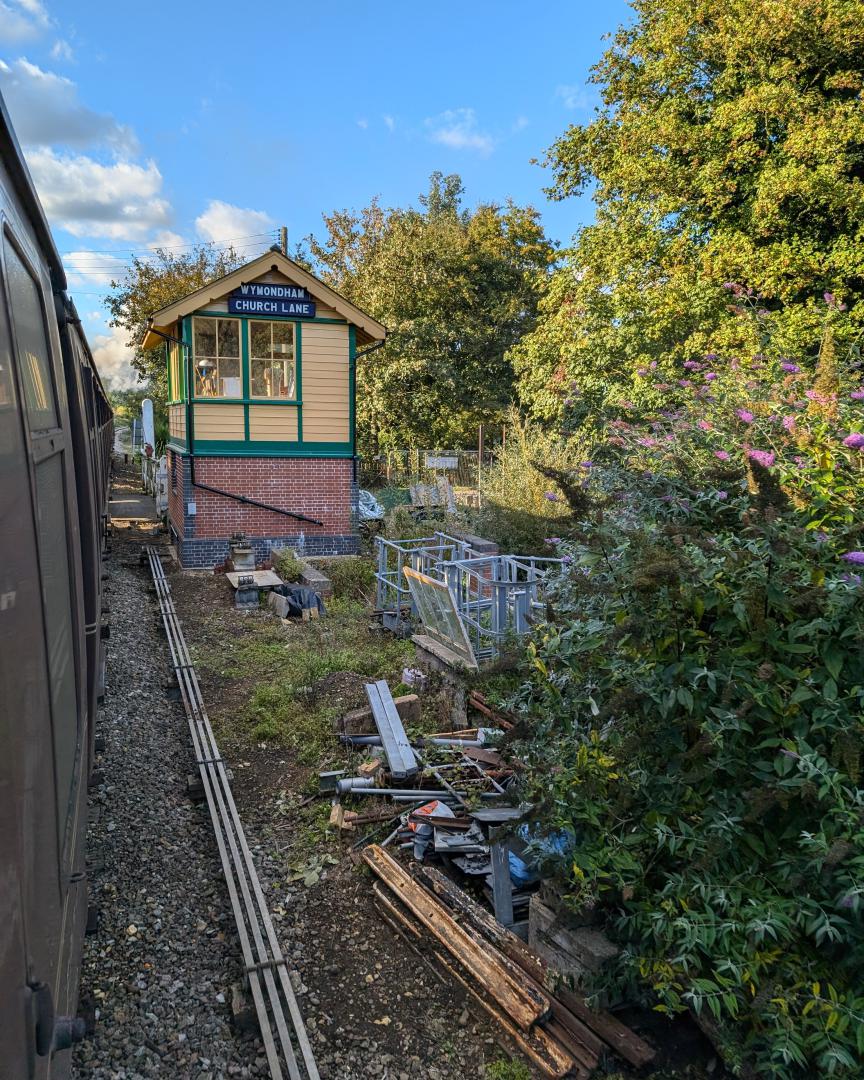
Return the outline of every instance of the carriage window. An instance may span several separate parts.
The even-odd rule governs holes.
[[[292,399],[296,398],[294,347],[294,323],[253,321],[249,323],[250,343],[250,370],[251,396],[258,398],[281,398]]]
[[[242,396],[242,385],[240,365],[240,344],[239,323],[236,319],[194,318],[193,324],[195,391],[197,397],[238,398]]]
[[[18,349],[19,365],[30,430],[35,431],[56,428],[58,424],[57,413],[51,370],[49,345],[46,333],[43,308],[37,284],[13,246],[8,241],[4,244],[10,300],[10,309],[13,314]]]

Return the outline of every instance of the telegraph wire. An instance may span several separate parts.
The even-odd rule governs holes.
[[[275,239],[278,235],[278,229],[274,228],[267,231],[231,238],[222,239],[217,241],[202,241],[179,245],[158,245],[159,249],[168,251],[207,246],[217,246],[232,244],[236,241],[247,240],[266,237]],[[152,255],[156,249],[152,248],[144,249],[127,249],[123,248],[109,249],[93,249],[89,248],[83,251],[72,251],[60,252],[61,255],[96,254],[121,254],[125,256]]]

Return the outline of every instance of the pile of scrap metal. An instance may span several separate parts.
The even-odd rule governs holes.
[[[545,1078],[588,1078],[609,1051],[639,1069],[654,1057],[654,1049],[608,1012],[591,1010],[579,994],[563,988],[549,989],[545,963],[521,940],[436,868],[419,864],[411,874],[379,845],[365,847],[362,857],[379,880],[373,886],[382,918],[414,948],[426,963],[461,986],[469,999],[495,1020],[518,1051],[525,1055]]]
[[[366,796],[383,797],[415,807],[420,803],[427,803],[426,813],[431,815],[430,824],[416,828],[408,812],[404,815],[405,832],[416,834],[418,858],[429,844],[455,854],[476,855],[484,848],[484,837],[478,825],[466,820],[477,806],[490,801],[497,803],[507,799],[507,789],[514,776],[513,767],[506,764],[498,752],[487,745],[489,739],[501,732],[487,728],[467,729],[409,740],[398,708],[404,702],[417,702],[413,696],[395,702],[384,680],[365,685],[370,708],[365,711],[377,733],[342,733],[343,744],[368,752],[369,758],[360,765],[357,776],[321,774],[322,790],[331,790],[337,800]]]

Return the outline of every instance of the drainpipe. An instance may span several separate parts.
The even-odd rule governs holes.
[[[383,340],[376,343],[359,353],[355,354],[352,369],[352,397],[354,404],[354,414],[352,449],[352,459],[353,481],[356,485],[358,481],[357,428],[356,418],[357,406],[357,362],[362,358],[368,355],[384,345],[385,341]]]
[[[241,495],[223,490],[197,481],[195,475],[194,434],[194,415],[192,411],[193,382],[191,345],[181,339],[160,331],[151,325],[149,329],[167,342],[174,342],[181,346],[186,352],[185,368],[186,372],[186,429],[190,468],[190,480],[193,487],[233,500],[242,504],[252,506],[323,527],[323,522],[300,513],[287,510]]]

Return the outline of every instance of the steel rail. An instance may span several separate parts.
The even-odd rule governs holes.
[[[320,1080],[317,1066],[289,975],[232,793],[226,769],[206,711],[198,679],[182,631],[158,549],[147,546],[146,551],[159,603],[172,661],[184,707],[237,928],[241,949],[272,1079],[283,1080],[283,1061],[290,1080]],[[295,1040],[305,1069],[301,1071],[294,1045]],[[272,1032],[275,1024],[282,1060]],[[288,1009],[292,1031],[285,1020],[285,1005]]]

